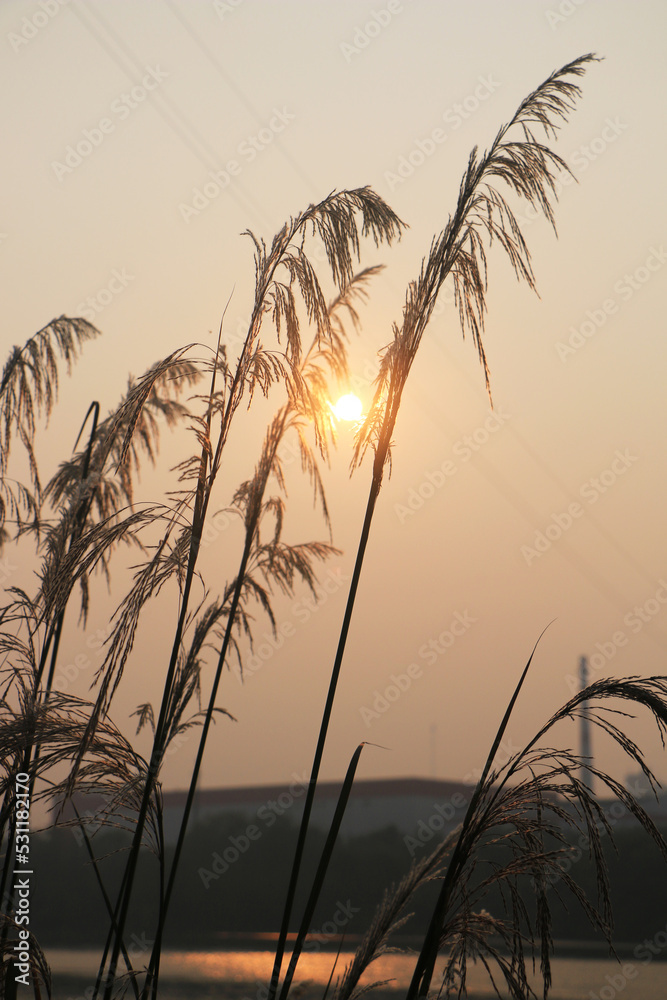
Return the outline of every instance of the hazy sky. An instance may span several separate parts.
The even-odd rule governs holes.
[[[361,739],[390,749],[366,748],[359,777],[406,775],[462,778],[481,763],[530,649],[549,621],[508,737],[517,747],[569,696],[580,654],[592,656],[592,676],[664,673],[667,625],[664,296],[667,250],[664,186],[667,7],[661,2],[557,2],[331,2],[47,0],[0,4],[4,179],[0,229],[5,311],[4,353],[61,314],[86,316],[102,330],[63,387],[42,455],[44,478],[69,451],[91,398],[111,408],[133,375],[186,342],[210,343],[226,302],[229,337],[248,313],[253,281],[252,246],[245,228],[269,241],[285,220],[334,190],[370,184],[411,227],[397,247],[365,249],[361,264],[383,262],[353,348],[355,386],[367,403],[377,352],[389,339],[409,282],[453,206],[470,148],[487,146],[524,97],[559,66],[591,50],[604,57],[583,78],[583,97],[556,144],[578,182],[564,186],[556,212],[559,238],[544,221],[524,217],[540,298],[515,281],[502,255],[491,250],[486,340],[496,410],[492,416],[479,364],[448,300],[431,324],[407,386],[395,435],[394,472],[381,493],[340,683],[322,775],[339,778]],[[310,765],[368,488],[369,467],[347,477],[352,438],[345,430],[326,480],[336,543],[345,551],[323,570],[322,600],[308,608],[305,588],[275,604],[286,641],[275,651],[262,639],[269,625],[257,614],[257,650],[242,686],[233,672],[224,678],[219,701],[239,719],[216,726],[204,767],[204,784],[238,785],[287,780]],[[140,701],[159,701],[159,681],[178,598],[173,592],[150,612],[116,703],[113,718],[130,733],[129,714]],[[84,696],[100,655],[88,643],[114,606],[102,587],[86,633],[76,631],[72,614],[60,665],[83,665],[67,689]],[[221,508],[255,462],[263,425],[255,412],[237,425],[217,498]],[[289,467],[288,539],[326,538],[324,524],[309,510],[309,488],[295,461]],[[236,571],[240,536],[224,528],[209,539],[201,565],[213,593]],[[142,479],[141,499],[154,500],[191,443],[184,435],[163,438],[161,473]],[[184,785],[194,746],[193,737],[168,762],[165,784]],[[11,555],[4,582],[33,587],[31,562]],[[650,760],[664,779],[667,765],[651,733]],[[604,752],[601,761],[627,773],[618,756]],[[261,411],[262,421],[282,402],[276,394]],[[564,728],[562,742],[573,746],[577,732]]]

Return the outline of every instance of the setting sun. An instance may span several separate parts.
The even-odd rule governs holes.
[[[341,397],[333,407],[333,411],[337,419],[348,421],[357,421],[361,419],[363,410],[363,406],[361,400],[354,394],[350,393]]]

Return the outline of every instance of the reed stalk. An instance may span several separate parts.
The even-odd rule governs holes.
[[[115,930],[104,997],[110,999],[132,891],[148,802],[158,776],[165,747],[174,680],[205,519],[233,419],[243,396],[259,387],[265,392],[276,379],[284,379],[290,393],[297,397],[303,390],[301,382],[295,373],[301,358],[300,334],[292,283],[297,282],[309,320],[315,324],[320,339],[331,335],[330,320],[319,282],[303,248],[306,232],[310,229],[322,238],[333,279],[342,294],[353,278],[352,258],[359,255],[359,229],[357,215],[361,215],[361,235],[371,235],[377,245],[383,241],[390,242],[399,235],[403,224],[375,193],[366,188],[333,194],[286,224],[274,240],[270,249],[254,237],[256,282],[255,299],[247,335],[234,371],[230,371],[218,345],[214,363],[206,417],[200,432],[202,447],[198,462],[187,567],[178,622],[164,684],[162,700],[156,726],[145,791],[126,867],[127,876],[115,910]],[[270,309],[279,335],[283,324],[287,342],[283,361],[274,353],[263,350],[258,338],[264,315]],[[216,397],[215,380],[220,365],[224,391],[219,402]],[[220,419],[215,444],[210,440],[213,415]],[[275,275],[280,268],[285,268],[290,284],[279,281]]]
[[[323,359],[339,378],[347,376],[347,364],[343,339],[343,325],[334,336],[333,350],[319,350],[318,339],[314,341],[299,367],[300,378],[308,389],[306,397],[308,406],[304,413],[301,400],[301,413],[296,398],[281,408],[269,427],[255,475],[244,494],[246,501],[244,546],[232,593],[225,631],[207,707],[201,729],[199,742],[164,897],[161,904],[159,921],[143,992],[145,998],[150,991],[154,999],[157,995],[159,964],[163,931],[193,803],[210,725],[213,719],[219,685],[231,642],[247,571],[264,509],[264,499],[269,477],[273,474],[283,486],[283,475],[278,458],[278,450],[288,429],[292,429],[301,415],[313,423],[321,450],[325,453],[328,418],[328,389],[319,361]],[[380,268],[369,268],[355,276],[345,290],[329,308],[329,319],[336,320],[338,311],[347,310],[354,324],[359,320],[353,305],[354,297],[366,297],[365,284]],[[328,523],[328,512],[315,459],[311,452],[306,451],[303,436],[301,442],[302,459],[310,471],[316,497],[320,495],[324,514]],[[312,587],[313,581],[306,564],[297,561],[292,568],[300,571],[303,577]],[[291,585],[291,577],[283,577],[283,584]]]
[[[352,465],[353,470],[360,464],[369,446],[374,452],[371,483],[353,573],[332,670],[300,826],[269,988],[269,1000],[275,1000],[288,930],[327,733],[376,503],[381,489],[385,466],[391,461],[391,443],[405,385],[444,281],[452,276],[462,332],[470,331],[483,368],[490,396],[489,372],[482,340],[486,307],[486,257],[483,236],[491,243],[495,239],[505,251],[516,275],[535,287],[529,252],[516,218],[505,198],[490,184],[493,178],[501,178],[512,190],[542,212],[554,225],[554,217],[549,195],[555,195],[555,171],[569,170],[564,160],[535,138],[533,128],[540,125],[547,135],[555,136],[559,119],[565,119],[581,89],[567,78],[581,76],[594,57],[590,54],[573,61],[557,71],[523,101],[509,124],[501,127],[489,151],[480,158],[474,148],[461,184],[456,209],[441,234],[433,239],[428,257],[423,261],[419,277],[408,286],[401,327],[394,325],[394,340],[384,349],[372,407],[357,439]],[[522,137],[516,140],[507,137],[512,128],[520,130]]]

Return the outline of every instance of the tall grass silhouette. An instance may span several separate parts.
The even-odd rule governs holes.
[[[161,949],[211,724],[229,714],[219,702],[225,668],[240,670],[258,613],[275,630],[274,595],[292,595],[298,581],[315,591],[318,568],[335,550],[320,464],[327,461],[335,436],[330,414],[330,380],[346,382],[348,329],[362,331],[357,306],[370,295],[378,267],[357,270],[364,239],[389,247],[405,225],[371,188],[335,192],[286,222],[269,246],[253,234],[255,286],[247,333],[235,359],[225,343],[225,317],[212,351],[194,343],[173,351],[128,387],[116,408],[102,419],[97,400],[88,409],[74,452],[43,486],[35,446],[39,423],[55,409],[61,365],[68,369],[99,330],[82,320],[60,317],[11,353],[0,383],[0,528],[5,545],[33,538],[40,566],[35,594],[10,586],[0,616],[0,760],[2,769],[3,907],[0,940],[7,979],[18,926],[12,914],[16,774],[28,773],[32,797],[50,803],[57,822],[78,824],[109,919],[93,996],[109,1000],[130,987],[137,1000],[159,997]],[[495,765],[497,751],[532,660],[531,656],[506,711],[462,824],[386,893],[353,960],[334,986],[336,1000],[350,1000],[371,988],[360,981],[405,920],[416,890],[435,880],[440,889],[407,997],[429,995],[437,954],[447,950],[443,987],[448,995],[465,996],[467,964],[479,960],[514,998],[532,996],[527,963],[538,954],[545,996],[550,986],[553,943],[547,889],[554,872],[610,942],[613,926],[600,826],[610,832],[602,807],[584,779],[588,772],[623,803],[667,855],[667,848],[647,813],[617,781],[570,751],[544,745],[557,721],[587,714],[655,782],[640,749],[625,734],[611,705],[627,701],[648,711],[663,738],[667,724],[667,679],[660,677],[598,680],[568,702],[502,768]],[[300,954],[319,896],[363,747],[354,752],[284,976],[283,967],[317,784],[371,527],[387,466],[405,385],[445,281],[452,280],[462,335],[471,337],[491,396],[484,342],[488,255],[494,243],[505,253],[517,278],[536,288],[530,253],[509,200],[524,199],[553,225],[557,176],[568,166],[548,145],[575,106],[581,77],[595,57],[588,54],[559,69],[525,99],[485,152],[471,152],[453,213],[433,241],[406,293],[401,321],[381,354],[374,398],[355,442],[352,471],[372,457],[368,498],[289,876],[268,997],[286,1000],[295,982]],[[117,600],[90,701],[54,689],[63,623],[78,589],[80,623],[90,614],[93,574],[101,572],[112,585],[120,544],[139,554],[128,591]],[[157,699],[137,706],[138,729],[149,732],[152,746],[145,760],[111,717],[120,684],[131,676],[136,635],[150,603],[170,595],[178,597],[175,625]],[[285,542],[283,527],[289,512],[280,447],[291,436],[328,532],[328,541]],[[234,428],[256,397],[283,393],[248,480],[233,489],[221,473]],[[160,778],[167,753],[187,730],[198,734],[182,819],[170,865],[165,852]],[[155,942],[145,968],[134,969],[125,939],[142,848],[154,853],[157,870]],[[136,479],[142,464],[158,462],[161,426],[190,428],[197,450],[175,467],[175,488],[159,502],[137,502]],[[200,558],[205,529],[220,496],[240,528],[240,551],[211,596],[202,580]],[[87,793],[103,797],[97,824],[122,826],[131,836],[119,882],[110,886],[78,804]],[[569,828],[586,833],[597,872],[598,899],[592,902],[560,867]],[[35,995],[49,988],[48,966],[36,940],[30,937]],[[311,260],[314,239],[324,247],[331,301]],[[12,477],[12,446],[23,448],[29,483]],[[503,912],[489,913],[483,904],[491,888],[502,889]],[[301,341],[305,326],[312,341],[306,350]]]

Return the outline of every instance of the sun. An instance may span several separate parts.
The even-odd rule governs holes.
[[[358,421],[362,418],[363,408],[362,402],[353,392],[342,396],[332,408],[335,415],[338,420],[353,421]]]

